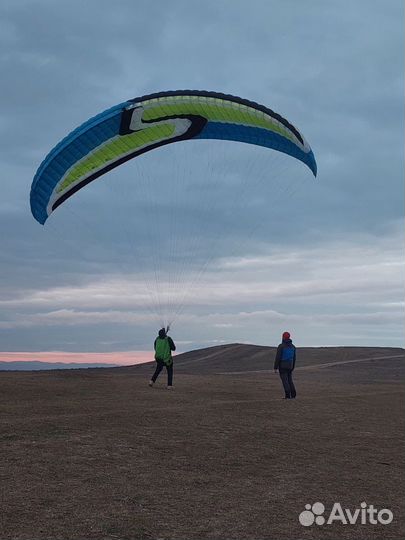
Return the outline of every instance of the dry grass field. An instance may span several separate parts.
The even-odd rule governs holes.
[[[175,360],[175,390],[167,391],[163,373],[154,389],[146,385],[154,364],[122,368],[33,372],[0,372],[1,463],[1,540],[164,539],[292,539],[404,539],[404,361],[402,349],[342,348],[299,349],[299,362],[295,375],[298,394],[297,400],[283,400],[280,378],[271,371],[274,349],[244,345],[231,345],[178,355]],[[363,502],[393,511],[394,519],[390,525],[346,524],[302,526],[297,519],[307,503],[322,502],[329,511],[335,501],[352,510]]]

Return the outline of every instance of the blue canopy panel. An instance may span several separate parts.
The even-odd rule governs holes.
[[[39,167],[34,177],[31,188],[30,200],[32,213],[36,220],[43,224],[49,216],[47,208],[51,195],[56,185],[71,167],[106,141],[117,135],[119,131],[122,111],[130,102],[124,102],[109,109],[93,117],[74,130],[57,144],[45,158]]]
[[[193,137],[196,139],[217,139],[242,142],[265,147],[287,154],[301,161],[307,165],[316,177],[317,171],[317,165],[312,150],[305,152],[289,140],[277,133],[264,129],[238,125],[226,124],[218,122],[208,122],[199,135]]]

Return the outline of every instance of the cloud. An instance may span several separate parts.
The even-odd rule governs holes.
[[[397,230],[393,237],[362,240],[352,239],[351,243],[322,244],[310,249],[305,247],[291,251],[284,246],[253,257],[220,258],[185,295],[184,287],[193,282],[193,276],[184,275],[177,288],[171,283],[160,283],[160,290],[148,290],[151,284],[143,281],[136,275],[108,275],[76,285],[20,291],[14,296],[0,302],[7,314],[0,323],[1,331],[33,328],[54,328],[47,341],[54,347],[61,332],[70,334],[91,327],[100,328],[100,338],[93,345],[101,348],[110,335],[113,344],[117,326],[128,335],[135,326],[140,333],[162,324],[158,319],[166,310],[176,321],[173,327],[194,336],[193,342],[210,341],[201,332],[201,328],[214,330],[215,339],[223,339],[221,331],[232,341],[239,341],[238,336],[242,328],[245,335],[262,342],[266,326],[282,326],[294,324],[296,328],[312,328],[304,338],[309,345],[318,333],[313,329],[323,327],[326,335],[337,328],[366,329],[376,339],[374,327],[391,328],[397,345],[402,339],[402,319],[404,303],[402,299],[404,267],[400,241],[403,232]],[[387,336],[379,335],[380,343],[386,343]]]

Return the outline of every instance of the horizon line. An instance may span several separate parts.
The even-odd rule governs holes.
[[[0,353],[0,362],[33,362],[62,363],[69,364],[102,363],[113,364],[118,366],[139,364],[149,362],[154,360],[153,351],[132,351],[110,352],[100,353],[102,352],[76,352],[54,351],[39,351],[34,352],[24,351],[15,351],[9,352],[5,351]]]

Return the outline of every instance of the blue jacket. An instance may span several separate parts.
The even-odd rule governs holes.
[[[282,343],[278,345],[274,365],[274,370],[281,369],[287,369],[292,370],[295,368],[296,356],[296,349],[291,340],[292,339],[282,340]]]

